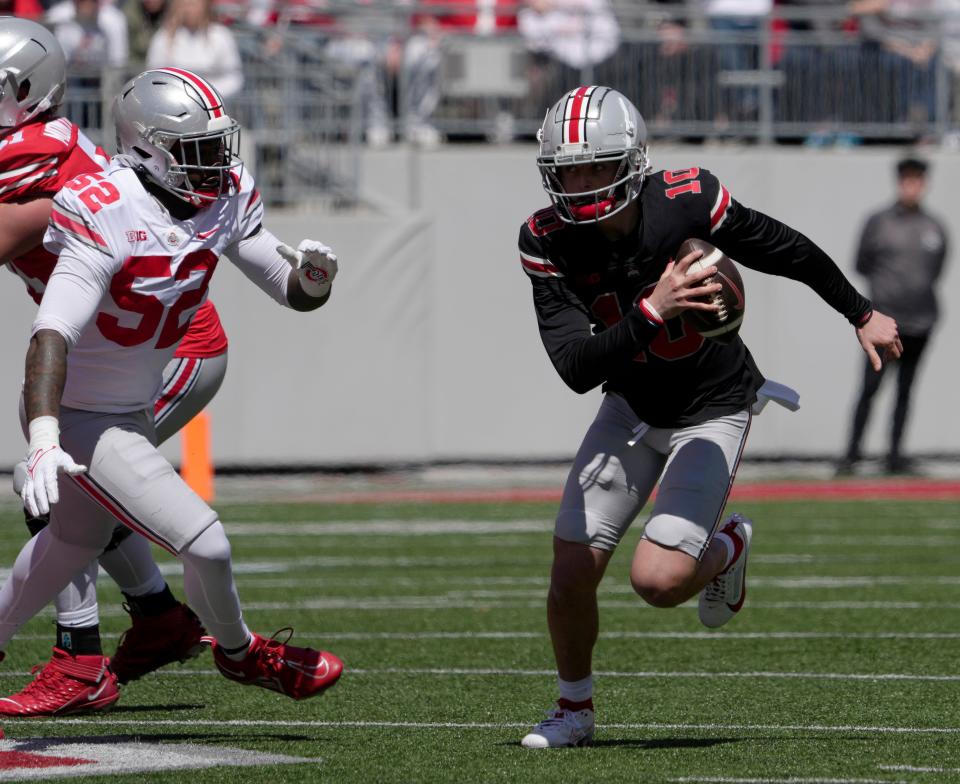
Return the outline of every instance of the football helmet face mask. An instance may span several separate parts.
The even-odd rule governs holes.
[[[0,16],[0,133],[23,125],[42,113],[55,108],[61,103],[65,91],[66,65],[64,52],[52,33],[37,22],[12,16]]]
[[[562,220],[568,223],[596,223],[617,214],[638,196],[645,178],[652,168],[648,160],[646,126],[638,110],[624,95],[610,88],[599,86],[583,86],[570,91],[549,109],[537,136],[540,146],[537,162],[544,188]],[[602,162],[619,162],[612,181],[599,188],[580,192],[567,192],[562,181],[561,170],[568,167]]]
[[[193,73],[182,69],[164,68],[146,71],[129,81],[121,90],[113,104],[118,153],[127,164],[142,172],[161,187],[199,208],[236,192],[243,164],[238,155],[240,128],[238,123],[226,114],[221,97],[210,83]]]

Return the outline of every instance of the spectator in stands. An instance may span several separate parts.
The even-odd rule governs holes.
[[[574,84],[590,84],[595,80],[593,68],[614,55],[620,43],[620,27],[607,0],[525,0],[518,14],[518,27],[529,54],[530,103],[538,107],[548,104],[553,94],[562,92]]]
[[[168,6],[168,0],[125,0],[122,9],[126,17],[130,36],[129,46],[130,50],[130,61],[136,64],[134,70],[141,70],[145,65],[150,42],[160,28]]]
[[[939,315],[935,286],[942,273],[947,253],[948,238],[941,222],[926,211],[921,204],[927,185],[927,162],[916,158],[905,158],[897,164],[897,200],[893,205],[870,216],[863,228],[857,254],[856,269],[869,280],[873,306],[896,318],[903,347],[899,363],[896,403],[891,424],[889,449],[885,465],[888,473],[911,473],[914,467],[902,452],[902,441],[909,408],[912,388],[920,362]],[[838,467],[838,474],[850,474],[861,457],[861,440],[870,415],[873,398],[880,385],[887,362],[878,373],[868,363],[864,371],[862,387],[854,412],[846,455]]]
[[[693,71],[692,63],[696,57],[696,49],[689,44],[688,19],[682,12],[689,4],[687,0],[654,0],[659,8],[646,16],[645,23],[656,31],[658,40],[655,57],[643,58],[641,68],[643,83],[648,89],[654,91],[653,103],[649,108],[639,105],[642,113],[653,117],[657,124],[666,124],[681,119],[699,119],[705,115],[683,117],[683,108],[690,108],[691,91],[690,76]]]
[[[784,82],[777,94],[777,120],[790,123],[816,124],[815,130],[807,136],[804,143],[811,147],[852,146],[861,143],[860,137],[848,132],[838,132],[837,127],[845,122],[855,123],[866,118],[860,93],[859,58],[860,48],[855,19],[847,14],[844,6],[831,0],[777,0],[777,6],[789,12],[805,12],[804,16],[790,15],[774,20],[776,33],[773,62],[784,72]],[[786,45],[780,45],[780,34],[786,34]]]
[[[128,27],[124,14],[108,0],[90,3],[73,2],[75,0],[65,0],[51,6],[44,21],[53,27],[70,63],[71,51],[69,47],[73,46],[76,57],[82,57],[81,52],[83,45],[81,39],[83,34],[90,34],[94,26],[105,43],[104,58],[101,63],[116,68],[125,68],[129,58]],[[93,59],[92,53],[87,59]]]
[[[96,132],[103,127],[103,98],[111,93],[113,84],[109,69],[123,67],[127,61],[127,34],[126,21],[122,13],[109,3],[101,3],[97,0],[76,0],[54,6],[49,13],[48,20],[52,22],[55,36],[63,48],[67,63],[67,90],[70,100],[65,106],[65,114],[82,128]]]
[[[935,16],[938,0],[852,0],[850,10],[858,15],[864,42],[861,71],[863,80],[860,86],[869,105],[879,114],[868,119],[881,122],[913,122],[921,126],[933,120],[935,108],[935,80],[938,31]],[[890,110],[882,113],[884,106]]]
[[[516,27],[515,0],[421,0],[416,3],[418,10],[411,18],[411,35],[392,49],[387,58],[388,73],[398,85],[398,108],[404,136],[408,141],[429,146],[439,141],[440,135],[434,125],[433,116],[440,102],[442,91],[441,76],[442,52],[447,40],[456,35],[489,36]],[[507,123],[512,124],[512,118],[506,117]]]
[[[190,70],[209,80],[219,92],[226,103],[238,94],[243,84],[243,73],[238,48],[231,29],[212,20],[211,0],[172,0],[161,28],[152,38],[147,53],[147,66],[151,68],[177,66]]]
[[[960,0],[938,0],[937,7],[940,22],[942,53],[949,75],[950,115],[949,130],[944,140],[947,146],[956,149],[960,146]]]
[[[772,0],[702,0],[710,27],[726,36],[750,35],[749,41],[729,40],[718,47],[718,70],[729,78],[735,78],[736,72],[759,69],[761,63],[759,34],[762,26],[770,15],[773,5]],[[736,87],[718,92],[730,96],[726,107],[719,110],[715,119],[720,126],[730,122],[756,120],[759,103],[759,95],[756,87]]]
[[[0,0],[0,15],[10,15],[25,18],[39,20],[43,14],[48,5],[38,0]]]

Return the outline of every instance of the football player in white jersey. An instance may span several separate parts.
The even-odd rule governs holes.
[[[121,589],[133,621],[112,658],[103,656],[96,589],[97,560],[80,573],[56,596],[56,640],[50,660],[36,670],[36,675],[20,692],[0,699],[0,717],[56,715],[107,708],[118,700],[117,683],[125,683],[172,661],[180,661],[203,650],[203,628],[193,612],[174,597],[155,564],[148,542],[120,525],[99,561]],[[38,305],[58,258],[42,246],[54,195],[66,183],[83,174],[99,172],[110,163],[107,154],[57,111],[65,92],[66,73],[65,56],[55,37],[36,21],[0,15],[0,247],[0,260],[25,283],[27,293]],[[206,406],[220,385],[226,369],[227,341],[213,304],[208,299],[193,318],[187,334],[164,373],[165,384],[153,409],[158,441],[164,441]],[[32,536],[47,524],[46,516],[25,515]]]
[[[262,227],[263,206],[253,181],[235,155],[240,127],[226,114],[220,96],[209,83],[189,71],[167,68],[147,71],[124,85],[113,106],[119,153],[105,172],[85,174],[69,182],[55,197],[44,245],[59,256],[35,321],[27,355],[24,394],[25,424],[29,439],[22,499],[33,514],[51,510],[50,524],[24,546],[0,592],[0,650],[4,649],[18,628],[44,606],[74,574],[101,553],[118,521],[183,559],[185,594],[210,634],[216,665],[226,677],[302,699],[322,692],[339,680],[343,665],[336,656],[252,633],[244,622],[232,574],[230,545],[217,515],[183,481],[156,449],[152,407],[163,380],[163,371],[206,295],[209,282],[222,253],[279,303],[300,311],[312,311],[327,302],[337,267],[336,256],[322,243],[305,239],[295,252]]]

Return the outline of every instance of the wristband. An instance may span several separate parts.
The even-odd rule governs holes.
[[[664,320],[658,312],[646,298],[643,298],[639,304],[639,308],[649,322],[657,326],[661,326],[664,324]]]
[[[28,426],[29,438],[29,452],[54,446],[59,446],[59,423],[56,417],[47,415],[38,417],[30,421]]]
[[[856,320],[850,319],[856,328],[861,328],[867,324],[870,320],[874,312],[872,308],[870,308]]]

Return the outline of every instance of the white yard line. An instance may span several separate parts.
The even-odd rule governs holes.
[[[695,777],[678,777],[667,780],[673,782],[699,782],[713,784],[908,784],[902,781],[887,779],[851,778],[792,777],[782,778],[772,778],[768,777],[758,778],[725,777],[719,776],[697,776]]]
[[[764,680],[775,679],[855,681],[960,682],[960,675],[946,674],[876,673],[850,673],[769,671],[596,671],[595,676],[606,678],[641,679],[711,679],[715,678]],[[346,671],[352,676],[371,676],[394,675],[457,677],[465,676],[478,677],[555,677],[555,670],[542,669],[464,668],[350,668]],[[168,669],[157,671],[156,676],[182,677],[203,676],[220,676],[216,669]],[[16,677],[21,678],[31,674],[25,671],[0,671],[0,678]]]
[[[960,640],[960,632],[914,632],[718,632],[714,631],[688,632],[611,631],[599,633],[601,638],[610,639],[698,640],[713,641],[781,639],[815,640],[822,639],[908,640]],[[369,632],[329,632],[298,629],[295,635],[299,639],[336,640],[386,640],[399,641],[440,640],[474,640],[483,639],[496,640],[547,639],[547,632],[507,631]],[[53,640],[54,634],[18,634],[15,639],[20,641]],[[122,633],[100,632],[102,639],[118,639]]]
[[[904,765],[879,765],[878,769],[899,772],[939,773],[960,773],[960,768],[951,768],[928,766],[920,766]]]
[[[134,727],[149,726],[272,727],[356,728],[416,729],[456,729],[501,730],[530,727],[529,722],[408,722],[367,720],[345,721],[313,720],[199,719],[117,719],[108,714],[102,714],[89,718],[60,717],[50,720],[58,725],[127,726]],[[732,731],[736,732],[781,731],[824,733],[919,734],[960,735],[960,727],[939,727],[795,724],[722,724],[700,723],[610,723],[597,725],[600,730],[694,731]],[[45,720],[41,718],[17,719],[4,716],[4,724],[36,724]]]

